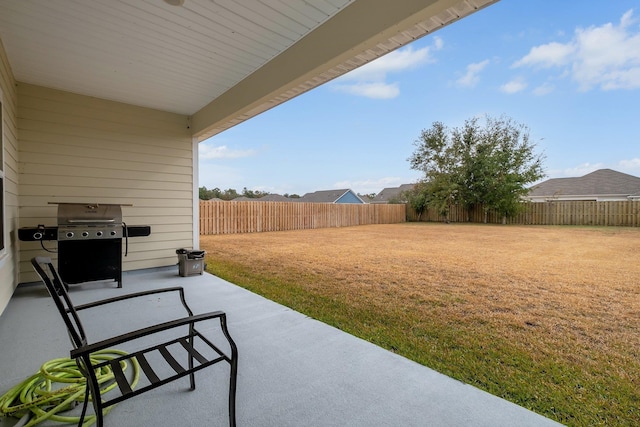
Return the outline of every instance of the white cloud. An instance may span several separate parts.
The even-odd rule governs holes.
[[[575,47],[571,44],[564,44],[553,42],[548,44],[534,47],[530,50],[529,54],[514,63],[511,68],[515,68],[525,66],[532,66],[546,68],[565,65],[569,62],[570,56],[574,53]]]
[[[521,78],[517,78],[501,86],[500,89],[503,92],[509,94],[513,94],[519,92],[523,90],[527,87],[527,83]]]
[[[468,87],[472,87],[476,86],[480,79],[478,74],[488,65],[490,61],[488,59],[477,63],[472,63],[467,66],[465,75],[458,79],[456,82],[459,86]]]
[[[337,90],[356,95],[379,99],[387,99],[397,97],[400,92],[398,83],[388,83],[387,79],[389,74],[405,71],[433,61],[432,51],[441,49],[443,45],[441,38],[435,37],[433,46],[415,49],[411,46],[394,51],[354,70],[336,79],[332,87]]]
[[[629,10],[621,18],[618,24],[609,23],[599,26],[593,26],[586,28],[577,28],[574,33],[573,39],[566,43],[554,42],[532,48],[528,54],[514,63],[511,67],[559,68],[562,74],[566,74],[577,83],[580,90],[585,91],[598,87],[604,90],[625,89],[629,90],[640,89],[640,29],[631,26],[637,21],[633,18],[633,11]]]
[[[544,83],[533,90],[533,93],[538,96],[542,96],[551,93],[555,88],[556,87],[548,83]]]
[[[640,158],[632,158],[634,159],[623,160],[619,161],[617,169],[615,166],[613,169],[626,173],[638,176],[640,173]]]
[[[199,157],[201,160],[220,159],[233,159],[237,158],[250,157],[256,155],[257,151],[255,150],[234,150],[230,149],[225,145],[215,146],[206,142],[199,143]]]
[[[600,169],[609,168],[621,172],[637,176],[640,176],[640,158],[633,158],[631,159],[625,159],[612,163],[605,163],[601,162],[595,163],[591,163],[587,162],[570,168],[553,170],[548,171],[548,175],[553,178],[570,177],[579,177]]]
[[[398,83],[370,82],[371,83],[363,82],[359,82],[351,85],[337,85],[335,88],[344,92],[360,96],[376,99],[389,99],[397,97],[399,94],[399,90]]]
[[[435,50],[441,50],[444,46],[444,42],[441,37],[435,36],[434,37],[434,41],[433,46]]]
[[[592,172],[596,170],[605,168],[605,165],[602,163],[598,163],[592,164],[587,162],[579,165],[572,168],[567,168],[561,171],[560,176],[563,177],[579,177],[587,174]]]
[[[397,72],[413,68],[419,65],[433,61],[430,55],[430,48],[428,47],[416,50],[410,46],[406,48],[394,51],[354,70],[341,77],[342,80],[354,80],[358,81],[365,80],[377,80],[384,79],[388,73]]]

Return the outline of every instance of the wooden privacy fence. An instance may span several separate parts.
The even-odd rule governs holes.
[[[607,202],[585,201],[552,201],[550,202],[525,202],[523,211],[518,215],[506,220],[506,224],[537,225],[580,225],[603,226],[619,226],[640,227],[640,201],[611,201]],[[458,205],[451,205],[448,217],[449,222],[466,222],[483,223],[485,219],[485,213],[481,206],[475,206],[469,211]],[[444,221],[445,218],[430,210],[421,214],[420,221]],[[487,216],[487,223],[500,224],[503,220],[502,215],[490,210]],[[407,221],[417,221],[418,217],[414,210],[407,205]]]
[[[256,201],[200,201],[200,235],[278,231],[351,226],[371,224],[385,224],[406,222],[406,212],[405,205],[369,204],[346,204]]]

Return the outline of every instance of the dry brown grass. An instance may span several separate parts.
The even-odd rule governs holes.
[[[574,414],[561,413],[555,418],[567,423],[586,424],[612,421],[599,411],[618,410],[623,414],[615,418],[621,425],[638,417],[637,408],[619,408],[618,399],[611,403],[608,390],[588,401],[592,381],[608,389],[605,376],[629,383],[624,387],[636,390],[631,402],[638,402],[640,334],[638,330],[640,315],[640,230],[626,228],[537,227],[407,223],[403,224],[233,235],[201,236],[201,247],[207,251],[209,263],[232,265],[243,270],[247,277],[268,277],[287,283],[293,282],[306,292],[349,304],[349,310],[388,313],[398,319],[400,334],[408,338],[408,345],[395,343],[393,336],[385,338],[365,337],[431,366],[551,416],[562,405],[538,395],[559,383],[558,399],[572,391],[565,399],[588,405],[600,405],[591,416],[583,419]],[[513,390],[500,382],[510,379],[494,376],[513,376],[510,382],[546,380],[537,389]],[[513,366],[513,371],[492,371],[496,362]],[[502,347],[514,352],[498,362]],[[461,361],[470,351],[479,362]],[[460,342],[446,344],[441,342],[447,339]],[[564,367],[555,373],[555,365]]]

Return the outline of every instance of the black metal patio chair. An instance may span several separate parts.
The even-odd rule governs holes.
[[[195,389],[195,372],[220,362],[227,362],[230,366],[229,395],[229,423],[232,427],[236,426],[235,413],[235,403],[237,368],[237,348],[227,329],[225,312],[219,311],[194,315],[186,302],[182,287],[165,288],[128,294],[80,305],[74,306],[63,283],[49,258],[37,257],[31,260],[33,266],[45,284],[67,328],[73,346],[70,355],[87,381],[88,391],[85,395],[79,426],[83,424],[90,394],[96,417],[97,427],[103,427],[103,409],[183,377],[189,376],[191,390]],[[95,342],[89,342],[85,334],[78,312],[100,306],[104,306],[133,298],[168,292],[177,292],[188,316],[168,321]],[[140,339],[146,348],[109,360],[91,357],[94,353]],[[228,349],[223,350],[195,328],[203,321],[219,321],[222,336],[226,338]],[[138,365],[148,380],[147,384],[139,388],[133,388],[122,369],[122,361]],[[117,387],[107,394],[101,396],[101,387],[96,372],[105,367],[110,367],[113,371]],[[165,367],[153,367],[156,360],[164,360],[163,364],[171,367],[167,376]],[[151,340],[155,336],[162,336],[161,340]]]

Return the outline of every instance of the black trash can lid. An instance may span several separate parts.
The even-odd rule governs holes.
[[[189,250],[182,248],[176,250],[176,254],[181,255],[186,255],[188,259],[197,259],[204,258],[206,251],[202,250]]]
[[[192,250],[187,253],[187,255],[189,259],[197,259],[204,258],[206,251],[202,250]]]

